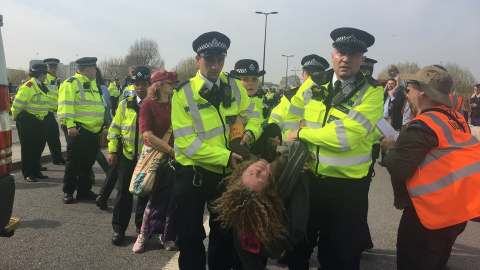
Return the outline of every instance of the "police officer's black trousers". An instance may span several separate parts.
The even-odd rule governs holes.
[[[137,162],[137,160],[129,160],[121,153],[117,153],[117,163],[113,169],[116,169],[118,174],[117,189],[117,195],[115,199],[113,211],[112,224],[113,230],[116,232],[125,232],[128,226],[132,212],[133,196],[129,191],[130,182]],[[135,220],[135,224],[137,229],[141,228],[144,211],[148,201],[148,195],[143,197],[137,197],[138,199],[136,207]]]
[[[111,167],[107,172],[106,174],[106,178],[104,182],[98,195],[106,202],[110,196],[113,190],[116,185],[118,178],[118,171],[116,167]]]
[[[220,228],[220,222],[215,220],[219,215],[211,211],[210,204],[222,194],[223,190],[219,186],[220,181],[229,174],[220,174],[208,171],[200,167],[194,167],[202,176],[202,182],[200,186],[197,174],[196,183],[197,187],[193,184],[194,172],[192,166],[183,166],[179,164],[176,171],[176,179],[173,196],[176,205],[175,218],[175,223],[177,230],[178,240],[177,242],[180,253],[179,258],[179,269],[205,269],[206,262],[205,249],[203,240],[207,237],[203,225],[203,217],[206,203],[210,214],[209,225],[210,229],[208,251],[208,263],[209,269],[231,269],[234,254],[233,235],[232,229],[225,230]]]
[[[309,260],[314,247],[318,244],[319,262],[322,270],[329,269],[339,270],[343,269],[354,270],[359,268],[361,254],[369,242],[367,235],[362,231],[365,227],[368,208],[368,192],[370,181],[367,177],[360,179],[348,179],[328,177],[323,178],[317,177],[308,171],[310,190],[310,210],[307,228],[307,241],[302,241],[296,244],[293,251],[287,251],[288,269],[309,269]]]
[[[90,177],[90,172],[95,161],[97,152],[99,148],[99,134],[90,132],[84,128],[79,128],[77,136],[73,137],[68,136],[68,131],[64,131],[67,144],[67,153],[68,153],[63,182],[63,192],[71,194],[77,189],[77,194],[81,194],[90,193],[92,185]]]
[[[115,116],[117,110],[119,97],[115,97],[111,96],[110,97],[112,112],[112,116]]]
[[[62,158],[61,148],[59,128],[58,124],[53,113],[49,111],[47,115],[45,116],[44,121],[44,134],[46,142],[48,145],[53,161],[60,161]],[[42,148],[42,152],[44,151],[45,143]]]
[[[22,173],[25,178],[29,176],[34,176],[40,172],[40,159],[43,148],[45,144],[45,140],[43,134],[43,129],[44,121],[40,120],[33,115],[24,111],[16,120],[16,125],[21,146]]]

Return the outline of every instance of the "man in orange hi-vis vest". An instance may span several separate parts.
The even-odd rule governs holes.
[[[394,206],[404,211],[399,225],[397,240],[397,269],[443,269],[447,264],[455,240],[464,230],[468,220],[480,216],[480,197],[477,192],[480,188],[480,143],[471,133],[465,118],[454,109],[449,94],[454,81],[442,66],[427,66],[415,74],[400,75],[407,81],[406,93],[417,115],[394,143],[392,138],[382,141],[381,148],[386,151],[385,164],[390,174],[395,196]]]

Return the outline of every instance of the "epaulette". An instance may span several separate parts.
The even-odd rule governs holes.
[[[67,82],[72,83],[75,79],[75,77],[70,77],[67,81]]]
[[[233,75],[229,73],[225,72],[228,78],[229,77],[236,79],[241,80],[240,77]]]
[[[368,83],[373,86],[376,87],[380,86],[382,85],[371,76],[369,75],[365,75],[365,77]]]
[[[174,87],[175,90],[178,91],[186,84],[189,82],[189,79],[186,80],[182,82],[181,82]]]
[[[33,82],[27,82],[26,85],[27,87],[31,87],[33,84]]]

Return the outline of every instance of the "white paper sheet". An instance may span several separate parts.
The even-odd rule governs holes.
[[[394,141],[396,141],[398,137],[398,134],[396,130],[383,118],[382,118],[378,120],[376,124],[377,127],[384,136],[385,138],[389,138],[391,136],[393,137]]]

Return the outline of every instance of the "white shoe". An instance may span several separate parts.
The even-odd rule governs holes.
[[[164,243],[162,239],[163,235],[161,234],[159,234],[158,239],[159,237],[159,241],[161,245],[164,245]]]
[[[175,241],[165,241],[164,243],[164,247],[166,251],[171,251],[176,249]]]
[[[135,243],[132,249],[133,252],[136,253],[140,253],[144,251],[144,248],[147,238],[143,233],[139,234]]]

